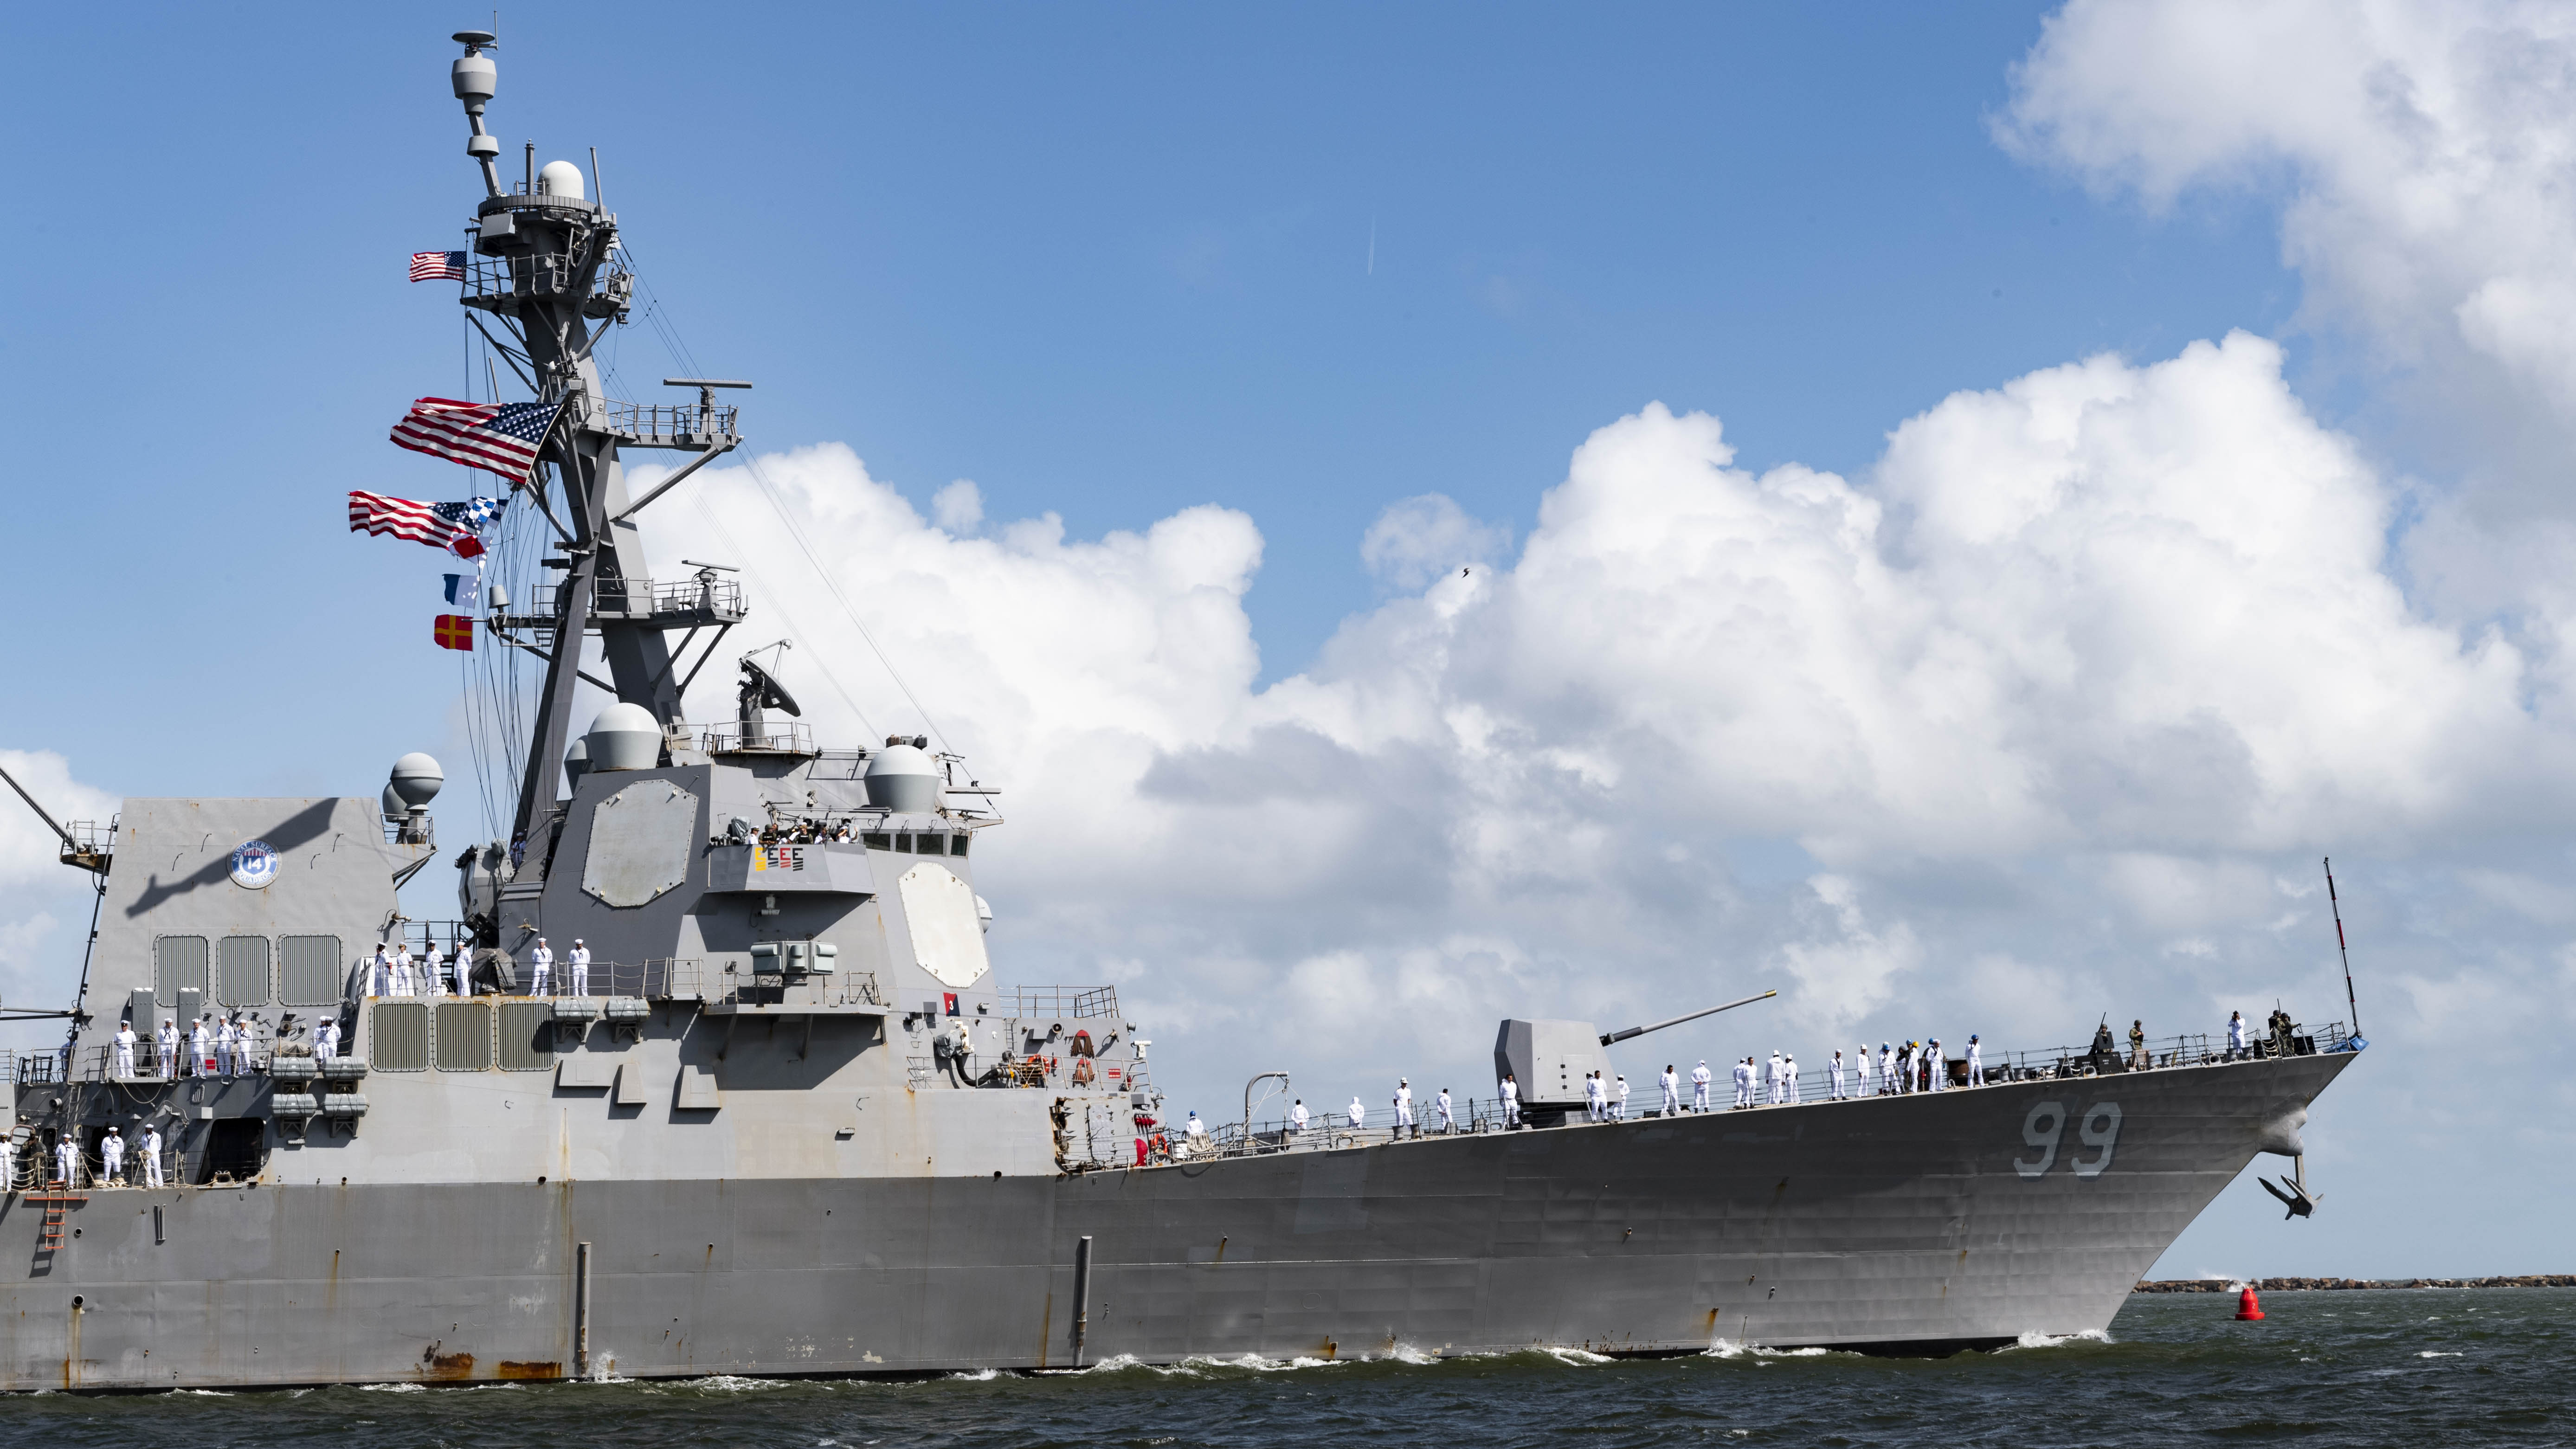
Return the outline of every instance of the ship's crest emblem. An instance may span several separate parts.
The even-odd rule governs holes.
[[[278,874],[280,862],[277,852],[265,842],[255,840],[238,846],[230,855],[230,879],[238,886],[248,889],[262,889],[272,883]]]

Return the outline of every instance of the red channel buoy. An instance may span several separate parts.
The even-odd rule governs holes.
[[[2249,1284],[2242,1290],[2235,1318],[2239,1321],[2253,1321],[2262,1320],[2265,1316],[2260,1307],[2255,1291]]]

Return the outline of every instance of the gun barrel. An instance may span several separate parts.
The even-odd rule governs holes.
[[[1748,1004],[1777,996],[1776,990],[1767,990],[1762,993],[1661,1021],[1612,1033],[1599,1038],[1600,1044],[1605,1046]]]

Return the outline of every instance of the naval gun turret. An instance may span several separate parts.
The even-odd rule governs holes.
[[[1590,1021],[1505,1019],[1501,1024],[1495,1048],[1496,1077],[1508,1075],[1517,1082],[1525,1117],[1535,1126],[1559,1126],[1570,1112],[1581,1110],[1585,1103],[1584,1081],[1596,1071],[1607,1077],[1612,1068],[1603,1047],[1775,996],[1777,991],[1766,992],[1641,1026],[1601,1035]]]

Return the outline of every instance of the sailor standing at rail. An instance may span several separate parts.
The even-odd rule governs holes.
[[[1971,1087],[1984,1085],[1981,1064],[1980,1037],[1972,1032],[1967,1048],[1966,1065],[1967,1085]]]
[[[1415,1120],[1412,1095],[1409,1085],[1409,1079],[1401,1078],[1392,1103],[1395,1114],[1395,1127],[1398,1136],[1404,1136],[1410,1128],[1412,1135],[1418,1138],[1419,1134]]]
[[[1794,1057],[1794,1053],[1790,1053],[1784,1060],[1782,1076],[1783,1101],[1787,1104],[1795,1104],[1800,1100],[1799,1081],[1800,1072]]]
[[[1710,1089],[1712,1074],[1704,1059],[1700,1059],[1692,1074],[1693,1090],[1693,1111],[1705,1112],[1710,1110]]]
[[[78,1188],[78,1169],[81,1163],[80,1153],[73,1135],[67,1131],[58,1136],[55,1152],[56,1180],[66,1187]]]
[[[156,1042],[159,1070],[158,1075],[165,1080],[174,1080],[179,1042],[179,1036],[175,1019],[163,1019],[156,1033]]]
[[[335,1016],[324,1021],[316,1032],[314,1047],[314,1056],[317,1061],[328,1062],[336,1059],[339,1036],[339,1021]]]
[[[426,994],[433,998],[441,998],[447,995],[443,951],[434,941],[428,945],[424,959],[424,971],[426,983]]]
[[[2240,1011],[2234,1011],[2227,1025],[2227,1051],[2225,1059],[2231,1061],[2248,1055],[2246,1026]]]
[[[1455,1131],[1453,1102],[1448,1088],[1442,1087],[1436,1096],[1434,1105],[1440,1119],[1440,1130],[1443,1135],[1447,1135]]]
[[[1751,1105],[1751,1097],[1753,1076],[1749,1057],[1735,1062],[1731,1073],[1734,1089],[1734,1107],[1743,1108]]]
[[[242,1037],[237,1018],[219,1019],[215,1035],[215,1046],[222,1076],[229,1080],[237,1075],[241,1060]]]
[[[121,1181],[125,1144],[118,1126],[112,1123],[101,1143],[103,1168],[102,1179],[106,1185],[116,1185]]]
[[[161,1160],[163,1149],[163,1140],[156,1124],[146,1126],[141,1142],[142,1164],[147,1188],[161,1188],[164,1184]]]
[[[1309,1114],[1301,1099],[1295,1099],[1290,1115],[1291,1131],[1302,1136],[1309,1128]]]
[[[1365,1109],[1361,1100],[1356,1094],[1351,1101],[1348,1111],[1348,1121],[1351,1128],[1356,1130],[1364,1127]]]
[[[1667,1117],[1675,1115],[1679,1112],[1679,1095],[1678,1078],[1673,1064],[1668,1064],[1661,1074],[1659,1080],[1661,1095],[1661,1114]]]
[[[1631,1086],[1622,1073],[1617,1080],[1617,1093],[1615,1106],[1617,1119],[1623,1121],[1627,1120]]]
[[[1836,1049],[1832,1060],[1828,1067],[1827,1095],[1829,1100],[1842,1100],[1845,1096],[1845,1062],[1840,1050]]]
[[[548,980],[553,960],[553,953],[541,935],[530,954],[531,979],[528,995],[541,997],[547,994]]]
[[[1774,1049],[1766,1064],[1766,1078],[1767,1100],[1775,1106],[1782,1101],[1781,1091],[1783,1064],[1782,1053]]]
[[[588,994],[588,979],[591,956],[583,940],[577,937],[567,958],[570,969],[572,995],[585,998]]]
[[[189,1054],[184,1075],[194,1077],[202,1075],[206,1069],[209,1055],[209,1036],[205,1018],[201,1016],[193,1022],[189,1036]]]
[[[1506,1073],[1498,1085],[1498,1093],[1506,1131],[1515,1128],[1520,1124],[1520,1105],[1518,1097],[1516,1080],[1512,1074]]]
[[[1597,1070],[1586,1074],[1584,1085],[1587,1120],[1595,1122],[1606,1120],[1606,1099],[1603,1083]]]
[[[121,1021],[114,1038],[115,1075],[119,1078],[132,1078],[135,1074],[135,1049],[137,1038],[129,1019]]]

